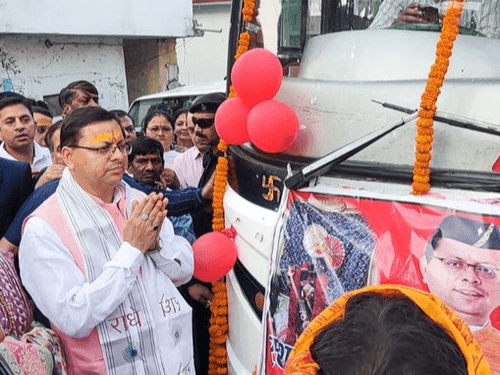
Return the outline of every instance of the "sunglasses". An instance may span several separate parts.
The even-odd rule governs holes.
[[[193,116],[192,120],[195,126],[198,126],[203,129],[211,127],[214,123],[214,118],[210,119],[198,119],[194,117]]]

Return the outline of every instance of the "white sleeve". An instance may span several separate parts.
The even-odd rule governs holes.
[[[19,250],[19,259],[22,283],[25,287],[42,313],[64,333],[70,336],[78,338],[87,336],[92,330],[96,326],[111,314],[125,299],[132,289],[140,267],[145,259],[142,253],[125,241],[113,258],[105,264],[103,272],[91,283],[87,283],[83,274],[75,262],[73,257],[53,230],[44,220],[38,217],[32,217],[26,223]]]
[[[369,27],[371,29],[383,29],[391,27],[394,23],[405,10],[410,5],[411,1],[403,0],[405,1],[397,0],[384,0],[380,5],[376,15]]]
[[[175,235],[173,229],[171,222],[166,218],[162,226],[160,235],[161,243],[161,250],[146,253],[154,261],[155,265],[167,275],[176,286],[182,285],[190,280],[193,274],[194,266],[193,252],[191,246],[187,240],[180,236]]]

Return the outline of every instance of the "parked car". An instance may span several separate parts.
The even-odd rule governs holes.
[[[177,109],[189,106],[195,98],[201,95],[212,93],[226,93],[226,81],[221,81],[219,82],[214,82],[195,84],[183,86],[175,89],[147,95],[138,98],[130,105],[129,113],[138,128],[142,128],[143,121],[148,111],[152,106],[161,105],[168,111],[172,113],[176,111]]]

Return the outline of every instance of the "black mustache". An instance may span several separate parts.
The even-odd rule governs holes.
[[[200,132],[196,132],[195,134],[197,137],[204,138],[206,139],[207,137],[206,135]]]

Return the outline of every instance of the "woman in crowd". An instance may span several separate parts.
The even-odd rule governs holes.
[[[190,148],[194,146],[192,136],[194,129],[194,125],[190,118],[189,112],[189,108],[182,108],[177,110],[174,114],[175,121],[174,124],[174,135],[175,149],[179,152],[183,152]]]
[[[67,367],[59,340],[53,331],[45,327],[33,319],[34,314],[32,305],[23,291],[19,278],[14,265],[14,255],[7,250],[0,249],[0,374],[47,375],[67,375]]]
[[[180,153],[174,150],[173,149],[174,129],[175,123],[171,115],[160,108],[152,107],[148,112],[144,120],[143,132],[145,136],[158,140],[162,144],[164,151],[164,155],[165,167],[170,167],[173,161]]]

